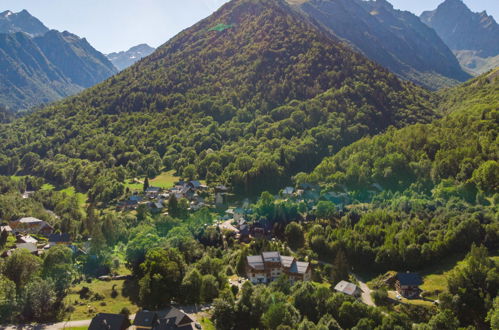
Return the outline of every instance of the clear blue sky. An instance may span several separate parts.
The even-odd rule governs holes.
[[[211,13],[228,0],[0,0],[0,11],[11,10],[16,12],[25,9],[38,18],[50,28],[60,30],[67,30],[82,37],[86,37],[93,46],[104,53],[115,51],[125,50],[140,43],[147,43],[152,46],[157,47],[182,30],[190,26]],[[396,8],[407,10],[419,14],[424,10],[434,9],[442,0],[390,0]],[[481,11],[486,10],[496,18],[499,18],[499,0],[465,0],[466,4],[474,11]]]

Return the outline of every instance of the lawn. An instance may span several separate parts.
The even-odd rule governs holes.
[[[172,188],[176,182],[180,181],[180,177],[175,176],[175,170],[164,172],[152,179],[149,179],[150,186],[160,187],[165,189]],[[127,180],[124,187],[128,187],[131,190],[143,190],[143,183],[138,183],[133,180]],[[143,178],[139,180],[142,182]]]
[[[203,330],[214,330],[216,329],[213,323],[209,318],[205,317],[203,317],[203,318],[199,320],[199,322],[201,325]]]
[[[126,281],[122,280],[114,281],[106,281],[92,280],[92,283],[83,282],[71,288],[70,292],[66,298],[66,303],[74,307],[74,312],[71,313],[70,320],[84,320],[93,318],[98,312],[107,313],[119,313],[125,306],[133,314],[137,312],[139,308],[132,300],[135,295],[137,290],[136,285],[133,281]],[[84,287],[88,287],[90,290],[88,297],[82,297],[78,292]],[[113,285],[116,293],[113,299]],[[96,297],[97,293],[101,297]]]

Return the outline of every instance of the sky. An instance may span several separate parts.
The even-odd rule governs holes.
[[[104,53],[126,50],[138,44],[146,43],[154,47],[161,45],[179,32],[210,14],[228,0],[0,0],[0,12],[7,10],[17,12],[25,9],[44,23],[47,27],[62,31],[66,30],[85,38],[98,50]],[[410,11],[419,15],[422,11],[435,9],[442,0],[389,0],[396,8]],[[474,11],[481,11],[486,10],[498,20],[499,16],[499,0],[463,0]]]

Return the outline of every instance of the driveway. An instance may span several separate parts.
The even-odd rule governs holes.
[[[362,302],[370,306],[376,306],[373,301],[371,295],[371,291],[367,285],[367,284],[361,281],[361,279],[356,276],[356,278],[359,284],[359,286],[363,292],[361,296]]]

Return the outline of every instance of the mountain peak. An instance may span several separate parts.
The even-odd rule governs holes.
[[[422,14],[420,18],[424,23],[433,28],[450,48],[455,51],[473,51],[478,52],[481,57],[493,57],[499,55],[499,26],[491,15],[490,17],[485,11],[479,13],[475,13],[470,10],[462,0],[446,0],[433,11],[427,11]]]
[[[0,14],[0,33],[10,33],[23,32],[31,36],[37,36],[42,35],[49,30],[43,23],[33,16],[26,10],[23,10],[17,13],[8,10]]]

